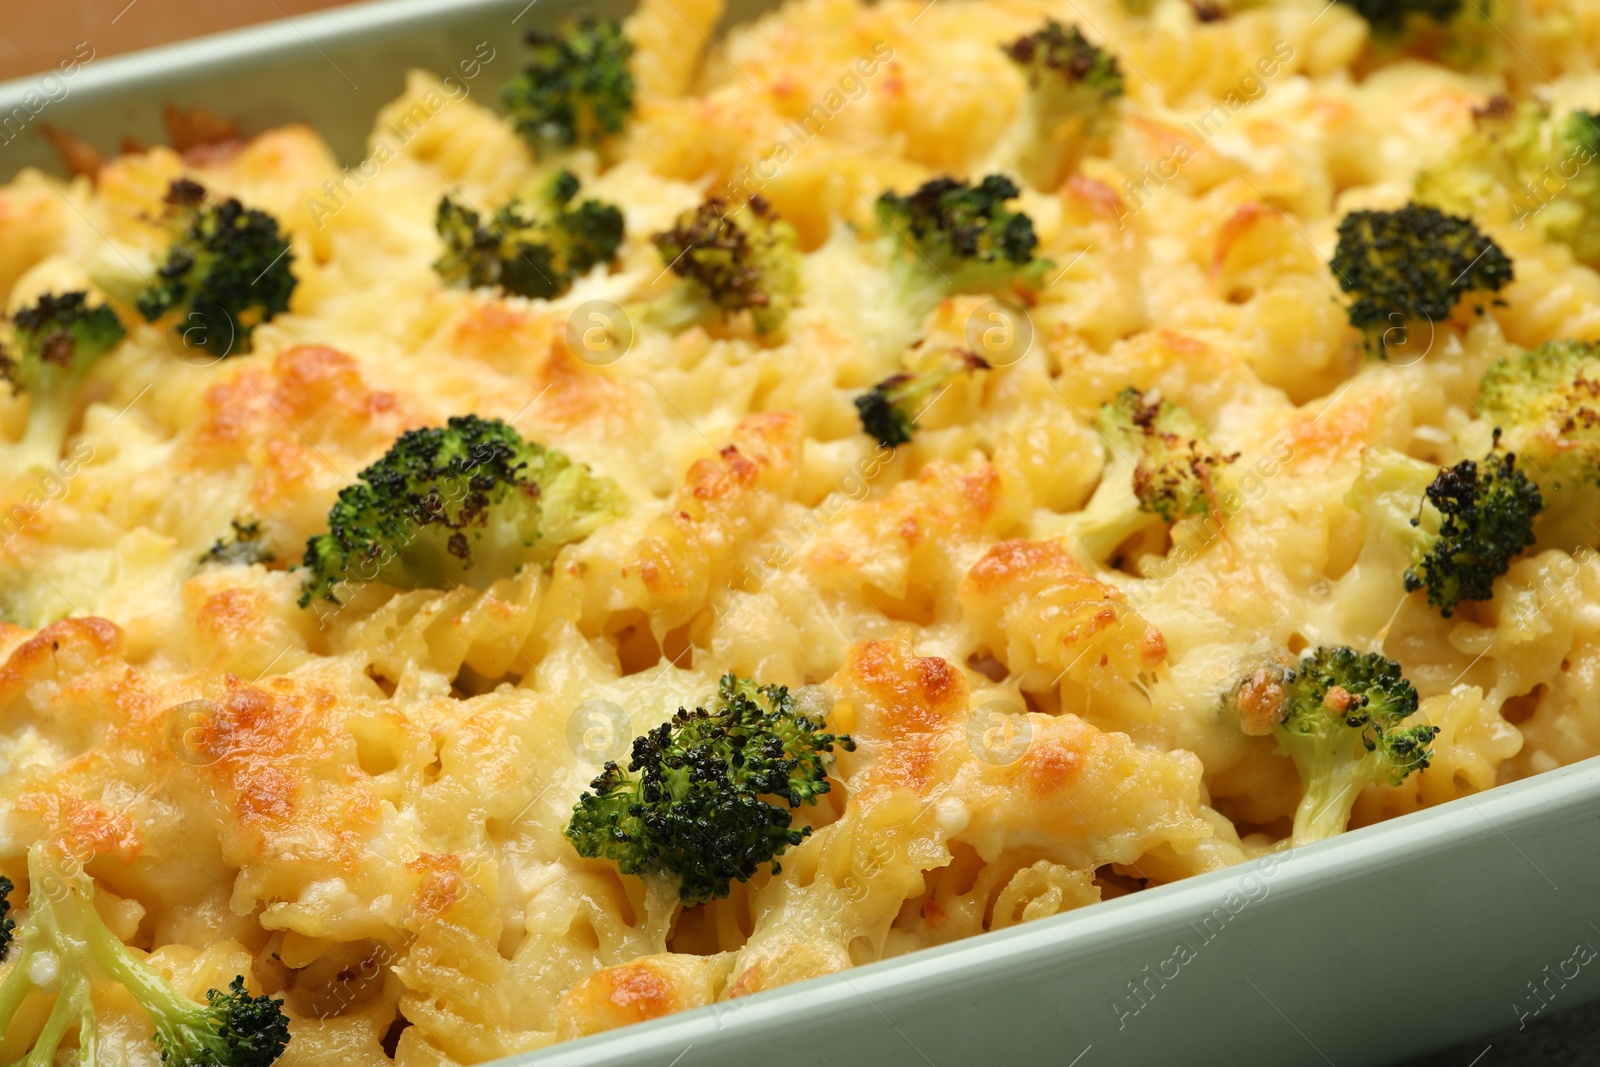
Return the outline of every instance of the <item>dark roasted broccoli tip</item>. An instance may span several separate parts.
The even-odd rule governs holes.
[[[1105,101],[1116,98],[1124,92],[1123,76],[1115,58],[1111,54],[1088,41],[1077,26],[1067,27],[1051,18],[1040,30],[1022,37],[1003,47],[1005,54],[1026,71],[1032,88],[1070,92],[1074,98]]]
[[[886,236],[897,249],[891,261],[901,295],[916,310],[931,309],[944,295],[954,292],[1021,292],[1028,294],[1040,287],[1053,264],[1033,256],[1038,243],[1031,218],[1004,205],[1021,193],[1015,183],[1001,175],[989,175],[976,186],[946,177],[933,179],[906,196],[884,192],[875,205]]]
[[[1518,356],[1504,357],[1491,366],[1480,381],[1479,407],[1485,419],[1502,430],[1515,452],[1537,471],[1555,480],[1558,485],[1600,481],[1600,345],[1576,341],[1555,341]]]
[[[220,356],[249,351],[253,328],[287,310],[296,281],[291,269],[293,257],[276,219],[261,210],[246,208],[235,198],[211,202],[201,186],[185,178],[173,182],[166,197],[173,238],[150,286],[138,295],[133,304],[148,322],[176,314],[175,326],[187,344]]]
[[[11,880],[4,876],[0,876],[0,962],[4,961],[12,941],[15,928],[15,920],[9,917],[11,906],[9,898],[15,887]]]
[[[1418,696],[1413,686],[1403,678],[1398,664],[1376,653],[1361,653],[1344,646],[1320,647],[1293,666],[1273,659],[1246,672],[1227,701],[1241,716],[1241,727],[1250,734],[1272,733],[1298,767],[1304,794],[1294,819],[1293,844],[1300,845],[1343,833],[1358,794],[1367,784],[1397,784],[1412,772],[1425,769],[1433,755],[1430,746],[1439,729],[1430,725],[1404,726],[1403,721],[1418,710]]]
[[[1357,11],[1379,35],[1393,36],[1401,33],[1414,20],[1430,20],[1439,24],[1447,23],[1463,10],[1463,0],[1338,0]]]
[[[791,811],[829,792],[828,755],[835,749],[854,750],[853,739],[823,731],[824,724],[797,711],[785,686],[760,686],[729,673],[721,679],[714,708],[680,709],[671,720],[635,739],[627,771],[610,761],[576,805],[565,833],[581,856],[611,860],[625,874],[675,876],[681,901],[691,906],[727,896],[733,881],[746,881],[769,861],[774,874],[781,869],[776,857],[809,836],[810,826],[791,826]]]
[[[303,562],[306,572],[301,607],[319,597],[338,602],[333,590],[341,580],[379,581],[402,588],[452,588],[461,583],[475,589],[514,575],[526,561],[547,566],[560,546],[581,540],[623,510],[623,497],[613,482],[570,460],[562,453],[525,440],[505,422],[470,415],[450,418],[446,427],[412,430],[402,435],[383,458],[362,472],[358,482],[342,490],[328,517],[329,532],[309,539]]]
[[[248,994],[242,975],[234,979],[226,992],[210,989],[204,1006],[184,996],[155,969],[131,952],[104,924],[92,904],[93,888],[84,875],[70,875],[51,869],[41,857],[47,847],[39,845],[29,853],[31,891],[27,924],[20,934],[20,952],[0,988],[0,1033],[6,1032],[34,984],[34,974],[48,974],[55,998],[38,1038],[23,1063],[31,1067],[51,1064],[65,1036],[76,1028],[81,1060],[92,1065],[102,1036],[94,984],[102,976],[122,986],[153,1023],[155,1045],[164,1067],[269,1067],[285,1050],[291,1037],[281,1000]]]
[[[799,252],[794,228],[782,220],[764,199],[756,196],[740,209],[730,211],[727,202],[714,197],[678,217],[673,228],[652,238],[664,263],[676,274],[693,284],[701,298],[723,314],[749,310],[756,331],[767,334],[780,328],[795,303],[799,287]]]
[[[1363,211],[1351,213],[1340,222],[1337,250],[1330,263],[1342,289],[1355,297],[1348,310],[1350,323],[1367,334],[1370,346],[1379,356],[1399,340],[1397,332],[1447,320],[1464,294],[1497,292],[1514,279],[1512,260],[1467,218],[1447,215],[1435,208],[1412,203],[1396,211]]]
[[[0,373],[16,391],[30,396],[30,413],[22,444],[26,464],[50,466],[59,458],[72,416],[77,387],[88,370],[122,340],[125,331],[115,313],[107,306],[88,307],[85,292],[77,291],[59,295],[45,293],[34,305],[21,309],[12,317],[10,342],[0,346]]]
[[[598,20],[586,14],[567,17],[555,32],[529,31],[526,38],[533,55],[525,70],[506,86],[502,95],[516,130],[540,152],[595,145],[607,135],[620,133],[633,109],[634,80],[627,65],[633,49],[616,20]]]
[[[613,259],[623,239],[624,220],[617,206],[590,198],[574,205],[580,183],[570,171],[559,171],[537,195],[526,200],[514,200],[498,209],[486,223],[474,210],[446,196],[439,203],[435,225],[446,249],[433,266],[446,283],[471,287],[498,285],[510,294],[550,300],[567,292],[578,277]]]
[[[961,375],[990,368],[988,363],[969,351],[957,350],[949,353],[934,367],[923,371],[895,374],[854,399],[863,430],[885,447],[891,448],[910,442],[919,417],[937,398],[940,392]]]
[[[275,557],[271,551],[262,541],[262,532],[257,521],[242,522],[236,519],[231,522],[233,533],[217,539],[211,547],[201,558],[202,563],[229,565],[246,565],[273,562]]]
[[[1132,449],[1136,458],[1132,476],[1134,492],[1142,509],[1170,523],[1189,515],[1209,515],[1216,509],[1216,479],[1219,471],[1239,455],[1222,453],[1209,446],[1204,427],[1185,410],[1161,398],[1156,391],[1144,393],[1130,386],[1099,411],[1099,424],[1117,449]]]
[[[1443,518],[1425,554],[1404,574],[1407,592],[1426,588],[1429,603],[1437,607],[1443,617],[1450,618],[1459,602],[1491,600],[1493,580],[1507,572],[1511,561],[1534,542],[1533,524],[1544,503],[1539,491],[1515,465],[1515,455],[1490,453],[1481,466],[1471,459],[1443,469],[1426,490],[1426,499]],[[1421,518],[1413,518],[1412,525],[1420,525]]]

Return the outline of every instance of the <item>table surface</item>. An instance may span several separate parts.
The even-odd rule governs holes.
[[[1519,1031],[1513,1026],[1502,1032],[1404,1064],[1399,1067],[1581,1067],[1600,1063],[1600,1001],[1554,1014]]]
[[[0,38],[0,82],[49,69],[72,55],[81,43],[86,43],[98,58],[235,28],[287,18],[347,3],[352,0],[52,0],[49,4],[27,0],[0,0],[7,26]]]

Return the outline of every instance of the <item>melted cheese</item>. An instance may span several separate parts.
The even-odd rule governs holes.
[[[418,71],[376,121],[368,169],[343,173],[313,129],[293,125],[201,159],[158,149],[113,160],[93,184],[26,173],[0,192],[0,291],[13,311],[46,291],[80,287],[103,239],[152,248],[165,185],[181,174],[276,213],[292,236],[297,286],[290,313],[257,330],[255,352],[213,363],[143,324],[91,374],[62,467],[45,477],[1,462],[0,625],[0,869],[24,888],[27,845],[62,837],[88,859],[108,922],[192,994],[240,974],[286,1001],[294,1035],[283,1067],[471,1064],[1082,906],[1281,848],[1300,789],[1292,763],[1220,712],[1220,695],[1253,654],[1341,642],[1398,658],[1440,732],[1431,768],[1359,798],[1358,825],[1600,753],[1600,564],[1578,542],[1542,545],[1497,584],[1497,599],[1443,620],[1364,553],[1362,518],[1345,497],[1368,445],[1453,462],[1478,375],[1497,356],[1558,337],[1600,338],[1600,277],[1508,219],[1485,223],[1517,263],[1504,305],[1440,325],[1427,357],[1402,366],[1363,362],[1325,263],[1346,210],[1404,203],[1415,171],[1446,154],[1489,94],[1543,92],[1592,107],[1600,97],[1600,6],[1573,0],[1512,6],[1466,68],[1377,50],[1348,6],[1283,0],[1202,25],[1176,0],[1137,20],[1113,0],[1082,0],[1085,20],[1120,52],[1128,84],[1123,118],[1060,189],[1021,198],[1061,275],[1040,294],[1027,353],[940,396],[910,444],[889,452],[859,433],[852,397],[898,368],[908,333],[959,344],[981,298],[950,298],[926,325],[899,321],[881,268],[850,233],[881,189],[985,171],[1026,89],[997,46],[1037,27],[1047,8],[1034,0],[796,0],[706,48],[722,5],[646,0],[631,20],[640,110],[609,158],[574,155],[588,192],[624,206],[628,237],[618,261],[552,303],[440,287],[433,207],[446,190],[489,205],[511,196],[535,171],[526,147],[490,109]],[[727,670],[806,690],[860,746],[837,760],[835,789],[805,814],[816,833],[724,899],[693,910],[573,851],[562,832],[575,800],[615,745],[707,696]],[[338,492],[403,431],[467,412],[502,418],[617,481],[630,513],[536,569],[478,592],[360,588],[342,605],[299,609],[293,562]],[[804,298],[784,337],[644,327],[623,359],[597,366],[568,349],[567,316],[588,299],[624,303],[661,291],[652,234],[702,197],[737,190],[765,195],[802,235]],[[1118,570],[1086,569],[1062,537],[1103,473],[1088,414],[1130,384],[1183,403],[1237,459],[1225,528],[1190,519]],[[280,565],[199,568],[195,560],[240,514],[257,518]],[[144,1016],[113,995],[103,1042],[133,1063],[155,1065]],[[18,1057],[44,1016],[32,1002],[0,1042],[0,1061]],[[29,402],[0,397],[0,435],[19,438]]]

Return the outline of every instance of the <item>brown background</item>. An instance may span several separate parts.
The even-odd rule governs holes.
[[[0,82],[45,70],[71,54],[79,41],[88,41],[98,58],[248,25],[269,22],[351,2],[347,0],[132,0],[67,0],[0,0]]]

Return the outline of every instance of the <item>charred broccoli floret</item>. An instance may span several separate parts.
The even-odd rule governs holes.
[[[578,277],[613,259],[624,235],[623,213],[614,205],[590,198],[573,205],[581,184],[569,170],[556,173],[537,194],[502,205],[486,223],[476,211],[447,196],[440,200],[435,225],[446,249],[433,266],[446,283],[474,287],[497,285],[509,293],[527,297],[550,299],[566,293]]]
[[[541,154],[582,146],[594,146],[622,130],[633,109],[634,79],[627,65],[633,49],[617,20],[600,20],[581,13],[565,18],[554,32],[530,30],[525,37],[533,55],[526,68],[503,89],[503,98],[517,131]]]
[[[971,352],[959,350],[944,354],[934,365],[922,370],[898,373],[882,381],[854,400],[864,432],[886,447],[892,448],[910,442],[919,416],[934,402],[941,391],[962,375],[975,371],[989,369],[989,364]]]
[[[1248,734],[1276,736],[1281,750],[1294,760],[1303,785],[1303,796],[1295,815],[1292,842],[1299,846],[1344,832],[1356,798],[1367,784],[1397,784],[1413,771],[1426,769],[1432,756],[1431,743],[1439,728],[1431,725],[1403,726],[1403,721],[1418,710],[1418,696],[1413,686],[1403,678],[1398,664],[1376,653],[1359,653],[1345,646],[1320,647],[1295,664],[1269,659],[1248,671],[1228,696],[1228,704],[1240,715],[1241,727]]]
[[[1449,22],[1463,10],[1463,0],[1338,0],[1357,11],[1372,27],[1376,33],[1386,36],[1398,36],[1414,21],[1426,20],[1441,24]]]
[[[294,258],[275,218],[266,212],[244,207],[237,199],[211,200],[202,186],[188,178],[173,180],[166,196],[171,241],[160,262],[145,270],[134,254],[102,259],[90,273],[96,285],[118,302],[136,308],[146,321],[169,320],[185,345],[221,357],[250,351],[253,329],[287,310],[296,280],[290,268]]]
[[[1218,474],[1238,456],[1216,450],[1208,441],[1205,428],[1183,408],[1163,399],[1157,391],[1143,392],[1130,386],[1099,410],[1097,421],[1109,456],[1100,483],[1082,512],[1073,517],[1071,535],[1084,556],[1097,562],[1109,559],[1120,545],[1141,532],[1191,516],[1208,516],[1218,513]]]
[[[1343,290],[1354,298],[1348,309],[1350,323],[1366,333],[1370,349],[1380,356],[1423,323],[1434,324],[1447,320],[1464,295],[1496,293],[1514,279],[1513,263],[1494,241],[1478,229],[1470,219],[1447,215],[1435,208],[1412,203],[1396,211],[1362,211],[1350,213],[1340,222],[1338,246],[1330,264]]]
[[[380,460],[360,473],[360,481],[342,490],[328,517],[329,532],[309,539],[303,562],[306,572],[301,607],[320,597],[337,602],[335,586],[345,580],[379,581],[402,588],[448,588],[460,583],[477,589],[513,575],[526,562],[548,565],[558,547],[581,540],[623,511],[623,498],[615,484],[556,451],[525,440],[505,422],[470,415],[450,418],[446,427],[407,431]]]
[[[1560,486],[1577,483],[1600,483],[1600,345],[1576,341],[1554,341],[1519,356],[1502,358],[1490,367],[1480,381],[1479,406],[1484,418],[1502,431],[1510,447],[1530,465]]]
[[[1492,581],[1507,571],[1512,560],[1534,542],[1533,524],[1544,503],[1538,490],[1515,465],[1515,455],[1490,453],[1481,466],[1471,459],[1442,469],[1426,491],[1427,502],[1442,516],[1437,531],[1427,536],[1420,559],[1404,573],[1407,592],[1426,588],[1428,600],[1448,619],[1460,601],[1483,601],[1493,598]],[[1411,519],[1413,526],[1421,526],[1421,517]]]
[[[73,413],[78,386],[91,367],[121,341],[125,332],[115,313],[105,305],[90,308],[82,291],[59,295],[45,294],[34,305],[21,309],[12,317],[10,342],[0,346],[0,373],[17,393],[25,393],[30,399],[29,417],[21,446],[22,466],[51,467],[59,459]]]
[[[1014,182],[1002,175],[988,175],[977,186],[946,177],[933,179],[904,197],[885,191],[875,205],[883,228],[895,288],[909,316],[921,320],[948,294],[960,292],[1029,293],[1041,287],[1053,264],[1034,255],[1038,242],[1030,216],[1005,206],[1021,192]]]
[[[1055,190],[1074,164],[1085,140],[1104,132],[1114,117],[1114,101],[1124,93],[1123,75],[1113,55],[1088,41],[1077,26],[1068,27],[1051,18],[1042,28],[1003,47],[1004,53],[1027,73],[1029,88],[1018,123],[1002,150],[1001,169],[1015,169],[1030,185],[1042,190]]]
[[[800,256],[794,228],[781,219],[764,199],[758,196],[736,209],[715,196],[679,216],[673,228],[652,238],[666,267],[683,280],[672,295],[652,309],[662,318],[679,326],[749,310],[756,331],[765,334],[780,329],[798,297]]]
[[[1475,128],[1443,162],[1420,173],[1416,183],[1417,200],[1460,215],[1492,217],[1503,210],[1519,227],[1531,220],[1547,238],[1567,244],[1582,263],[1600,267],[1600,137],[1600,115],[1578,110],[1557,117],[1539,100],[1516,105],[1500,96],[1475,113]]]
[[[729,673],[721,679],[714,708],[680,709],[673,718],[634,740],[628,769],[609,761],[576,805],[565,834],[581,856],[611,860],[624,874],[675,877],[682,902],[688,906],[727,896],[732,882],[749,880],[763,863],[779,872],[778,856],[810,835],[810,826],[791,826],[793,810],[829,792],[829,754],[835,749],[854,750],[853,739],[823,731],[824,723],[799,712],[785,686],[762,686]]]
[[[1462,602],[1491,600],[1494,580],[1507,572],[1512,561],[1534,542],[1533,523],[1545,504],[1540,492],[1517,466],[1514,455],[1494,450],[1481,463],[1469,459],[1444,469],[1387,449],[1370,447],[1363,453],[1360,473],[1347,499],[1363,515],[1370,544],[1363,548],[1362,558],[1380,570],[1401,574],[1406,592],[1426,590],[1428,602],[1448,619]]]
[[[80,1063],[95,1064],[101,1026],[94,995],[99,980],[108,979],[124,988],[154,1025],[154,1043],[165,1067],[269,1067],[287,1047],[291,1034],[279,1000],[249,994],[242,976],[235,977],[226,991],[209,990],[205,1005],[187,998],[148,963],[135,954],[104,925],[93,904],[94,887],[87,875],[67,873],[52,858],[51,846],[39,844],[30,848],[28,917],[18,936],[20,947],[0,988],[0,1034],[9,1031],[26,996],[36,990],[54,993],[54,1003],[23,1065],[41,1067],[52,1063],[68,1033],[76,1029]]]

